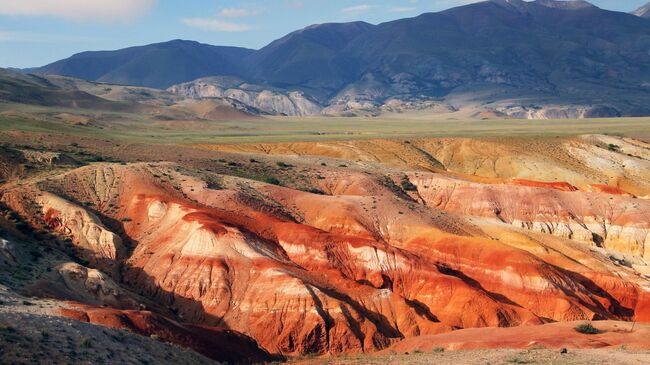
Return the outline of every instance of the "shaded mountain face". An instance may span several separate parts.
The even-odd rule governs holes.
[[[239,60],[250,55],[252,51],[244,48],[212,46],[191,41],[174,40],[174,41],[124,49],[115,51],[85,52],[31,71],[39,73],[63,75],[89,80],[127,85],[144,86],[159,88],[165,88],[174,84],[207,76],[221,74],[236,75],[242,72]]]
[[[103,110],[126,110],[135,109],[133,106],[128,104],[107,100],[75,88],[63,87],[53,82],[48,78],[30,74],[24,75],[14,71],[5,69],[0,69],[0,102],[20,103],[44,106],[52,106],[80,108],[91,108]]]
[[[630,14],[602,10],[584,1],[551,1],[493,0],[376,25],[361,22],[312,26],[290,34],[257,51],[209,46],[191,42],[178,41],[111,52],[84,53],[35,70],[109,82],[164,87],[206,76],[237,76],[251,83],[292,91],[301,91],[325,108],[338,105],[345,110],[352,102],[378,107],[393,99],[408,101],[441,99],[468,100],[476,104],[514,100],[513,105],[498,105],[503,108],[524,107],[522,100],[527,99],[526,113],[542,105],[565,103],[608,110],[608,116],[650,114],[645,102],[650,94],[650,21]]]
[[[650,18],[650,2],[645,5],[641,7],[632,13],[634,15],[645,18]]]

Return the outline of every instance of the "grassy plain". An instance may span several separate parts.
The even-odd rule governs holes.
[[[189,144],[206,143],[213,144],[314,141],[435,137],[455,137],[564,136],[597,133],[621,135],[642,138],[650,138],[650,118],[565,119],[561,120],[532,120],[500,119],[480,120],[467,117],[457,118],[447,116],[397,114],[378,117],[269,117],[235,121],[183,120],[157,120],[149,115],[74,109],[39,107],[14,104],[0,105],[0,131],[17,131],[65,134],[71,136],[107,138],[130,142],[174,144]],[[92,121],[87,124],[77,124],[61,119],[60,114],[82,115]]]

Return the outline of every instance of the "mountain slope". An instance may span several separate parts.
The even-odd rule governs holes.
[[[290,34],[257,51],[208,46],[190,42],[178,41],[111,52],[85,53],[37,70],[38,72],[66,74],[89,79],[158,87],[190,81],[205,76],[238,76],[250,83],[289,92],[300,91],[320,105],[325,113],[344,113],[360,109],[370,110],[374,114],[389,102],[422,104],[434,100],[445,100],[455,108],[469,105],[487,107],[505,115],[533,118],[638,115],[650,115],[650,108],[646,102],[650,94],[650,20],[628,14],[604,10],[583,1],[523,0],[492,0],[376,25],[361,22],[315,25]]]
[[[372,30],[375,26],[361,21],[351,23],[334,23],[318,25],[314,25],[292,33],[271,43],[254,54],[250,65],[249,74],[253,79],[274,84],[280,87],[287,86],[304,85],[317,89],[331,90],[340,87],[355,77],[359,66],[354,58],[345,57],[342,51],[349,43],[362,34]]]
[[[7,102],[20,103],[45,106],[56,106],[76,108],[103,109],[101,110],[131,110],[135,109],[133,104],[107,100],[78,89],[65,87],[58,85],[47,78],[31,74],[25,75],[12,71],[4,69],[0,69],[0,101]]]
[[[174,84],[216,74],[237,75],[241,73],[239,59],[248,56],[252,51],[244,48],[212,46],[191,41],[176,40],[168,42],[153,44],[145,46],[128,48],[116,51],[84,52],[31,71],[41,73],[69,76],[88,80],[130,85],[165,88]]]

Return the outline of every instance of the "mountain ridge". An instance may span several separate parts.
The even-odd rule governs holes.
[[[521,114],[510,110],[523,108],[526,115],[535,114],[537,109],[553,104],[566,111],[574,108],[609,110],[604,116],[633,115],[650,115],[650,109],[642,99],[650,97],[650,37],[650,21],[630,14],[604,10],[584,1],[551,1],[491,0],[373,25],[362,22],[316,24],[291,33],[258,50],[213,46],[187,41],[175,41],[115,51],[107,54],[120,61],[102,75],[88,74],[87,68],[77,73],[74,65],[84,65],[83,59],[98,57],[100,66],[110,62],[103,58],[107,53],[85,53],[30,71],[40,73],[55,73],[113,83],[166,88],[207,77],[235,77],[270,90],[280,90],[285,94],[299,92],[316,101],[327,114],[373,115],[390,100],[417,104],[473,98],[473,105],[493,104],[489,108],[505,110],[506,115]],[[452,107],[465,107],[462,103]]]

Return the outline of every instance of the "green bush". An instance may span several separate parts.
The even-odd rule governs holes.
[[[262,180],[266,183],[276,185],[280,185],[280,181],[275,177],[266,177]]]
[[[598,329],[594,327],[591,323],[587,323],[579,325],[574,329],[578,332],[584,334],[598,334],[602,332]]]

